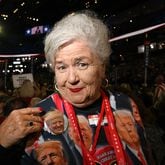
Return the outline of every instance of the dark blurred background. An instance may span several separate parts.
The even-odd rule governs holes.
[[[0,0],[0,71],[3,78],[5,78],[8,88],[11,86],[10,80],[11,76],[15,74],[32,73],[36,77],[37,81],[43,82],[48,81],[53,74],[50,70],[48,65],[45,61],[43,49],[43,40],[46,33],[50,30],[54,23],[60,19],[66,14],[82,9],[91,9],[97,12],[108,25],[111,31],[111,38],[117,37],[125,34],[143,29],[160,24],[165,23],[165,0],[11,0]],[[111,43],[112,47],[112,52],[110,60],[111,80],[111,84],[122,83],[122,81],[128,81],[133,84],[139,83],[140,84],[147,83],[147,85],[153,84],[153,77],[160,72],[164,73],[165,39],[165,29],[163,25],[161,27],[148,32],[118,40]],[[149,44],[149,51],[146,58],[146,53],[144,49],[147,40]],[[147,67],[147,80],[145,80],[145,70]],[[36,34],[37,27],[39,27],[40,32]],[[40,74],[41,72],[47,74]]]

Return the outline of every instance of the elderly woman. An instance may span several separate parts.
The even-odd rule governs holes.
[[[46,36],[45,43],[45,53],[48,64],[49,63],[55,74],[55,82],[56,92],[42,101],[37,105],[45,111],[50,111],[52,107],[56,108],[64,112],[72,126],[74,126],[74,131],[80,139],[79,151],[77,151],[74,142],[68,134],[68,130],[61,134],[56,135],[52,138],[59,140],[63,145],[64,149],[68,155],[68,164],[73,165],[75,164],[80,165],[82,164],[87,165],[103,164],[101,165],[114,164],[122,165],[131,164],[137,164],[129,160],[129,155],[126,155],[119,136],[115,127],[115,122],[112,111],[116,109],[119,105],[126,108],[132,107],[119,98],[119,94],[115,96],[110,91],[105,91],[105,87],[108,75],[106,75],[109,61],[109,56],[111,52],[109,40],[109,31],[107,26],[97,17],[95,13],[88,11],[83,11],[67,15],[54,25],[51,32]],[[6,131],[5,135],[0,137],[0,143],[2,148],[4,149],[9,147],[30,133],[40,131],[41,125],[40,123],[41,119],[37,114],[39,110],[31,108],[14,112],[9,116],[11,120],[7,119],[1,127],[0,132]],[[93,139],[90,148],[84,144],[83,132],[78,123],[77,115],[82,115],[87,119],[92,130]],[[17,112],[23,118],[15,116]],[[10,124],[12,125],[12,129],[7,128]],[[147,156],[146,162],[151,159]],[[17,123],[13,123],[17,119]],[[150,161],[148,164],[152,164]]]

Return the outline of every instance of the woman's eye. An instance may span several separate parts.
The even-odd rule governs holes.
[[[56,66],[56,69],[63,72],[64,70],[65,72],[66,66],[62,65],[61,65],[60,66]]]
[[[77,63],[76,66],[81,70],[87,69],[89,65],[90,64],[86,63],[80,62],[81,63]]]

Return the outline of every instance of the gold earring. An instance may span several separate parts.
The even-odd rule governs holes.
[[[59,91],[57,84],[55,84],[55,90],[58,91]]]
[[[105,80],[106,84],[105,82],[105,87],[106,89],[109,85],[109,82],[107,78]]]
[[[104,88],[108,88],[109,86],[109,82],[107,78],[106,77],[103,81],[102,87]]]

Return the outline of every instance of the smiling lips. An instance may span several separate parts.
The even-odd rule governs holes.
[[[84,88],[70,88],[69,90],[72,92],[76,93],[82,90]]]

